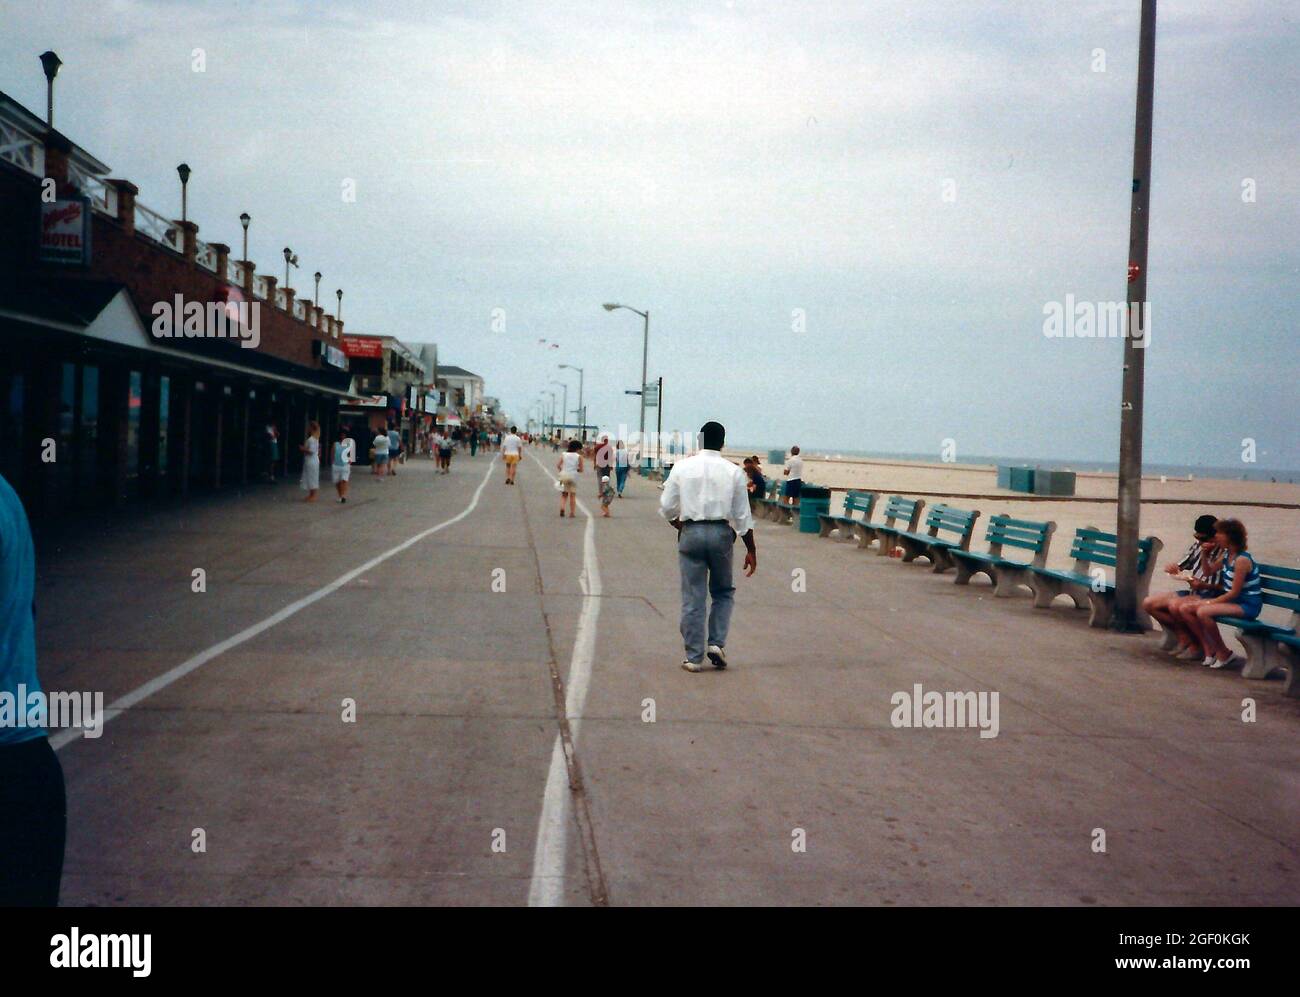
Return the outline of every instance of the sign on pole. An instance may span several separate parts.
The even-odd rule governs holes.
[[[657,407],[659,402],[659,387],[657,383],[651,383],[644,386],[644,403],[646,407]]]

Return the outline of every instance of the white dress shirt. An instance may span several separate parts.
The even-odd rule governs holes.
[[[665,519],[687,521],[727,520],[740,536],[751,530],[753,526],[744,471],[723,457],[718,451],[704,449],[675,463],[665,485],[660,504],[660,513]]]
[[[803,458],[797,455],[787,459],[785,468],[788,478],[792,480],[801,480],[803,471]]]

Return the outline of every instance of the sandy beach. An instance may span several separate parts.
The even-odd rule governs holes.
[[[1001,513],[1032,520],[1049,520],[1058,524],[1048,563],[1061,568],[1069,564],[1069,540],[1076,528],[1089,524],[1112,532],[1116,526],[1117,477],[1114,473],[1078,472],[1075,496],[1069,499],[1038,498],[997,488],[995,466],[947,464],[856,458],[830,458],[805,454],[804,480],[835,489],[859,489],[924,498],[928,504],[941,501],[982,512],[972,547],[983,550],[984,524],[990,516]],[[1260,561],[1293,565],[1300,559],[1300,484],[1203,478],[1164,480],[1155,476],[1143,479],[1142,535],[1155,535],[1165,543],[1160,563],[1180,556],[1190,541],[1191,522],[1202,513],[1241,519],[1249,530],[1250,548]],[[781,465],[761,465],[769,479],[781,477]],[[1158,573],[1152,584],[1153,592],[1174,585]],[[832,511],[841,511],[843,492],[833,493]],[[726,455],[739,461],[749,454],[730,450]]]

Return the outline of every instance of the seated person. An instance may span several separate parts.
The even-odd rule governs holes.
[[[1165,566],[1165,572],[1186,582],[1187,587],[1174,591],[1149,595],[1143,602],[1143,609],[1174,635],[1177,644],[1167,652],[1182,660],[1203,660],[1207,653],[1200,640],[1201,628],[1183,614],[1183,609],[1193,612],[1202,600],[1216,596],[1223,590],[1221,571],[1222,553],[1215,538],[1216,517],[1207,514],[1197,518],[1194,525],[1194,539],[1182,560]]]
[[[1209,652],[1202,663],[1208,667],[1219,669],[1235,668],[1244,664],[1244,658],[1229,651],[1217,624],[1217,617],[1229,616],[1251,621],[1257,619],[1263,607],[1262,585],[1259,568],[1252,555],[1247,552],[1248,537],[1244,524],[1235,519],[1223,519],[1216,523],[1216,539],[1225,550],[1223,561],[1223,593],[1200,603],[1195,610],[1195,618],[1202,631],[1202,644]]]

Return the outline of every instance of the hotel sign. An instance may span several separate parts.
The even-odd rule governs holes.
[[[55,263],[79,266],[90,266],[91,209],[87,198],[60,198],[50,202],[42,202],[38,260],[44,263]]]
[[[357,358],[381,358],[383,353],[383,341],[378,338],[367,338],[345,335],[341,342],[343,351],[348,357]]]

